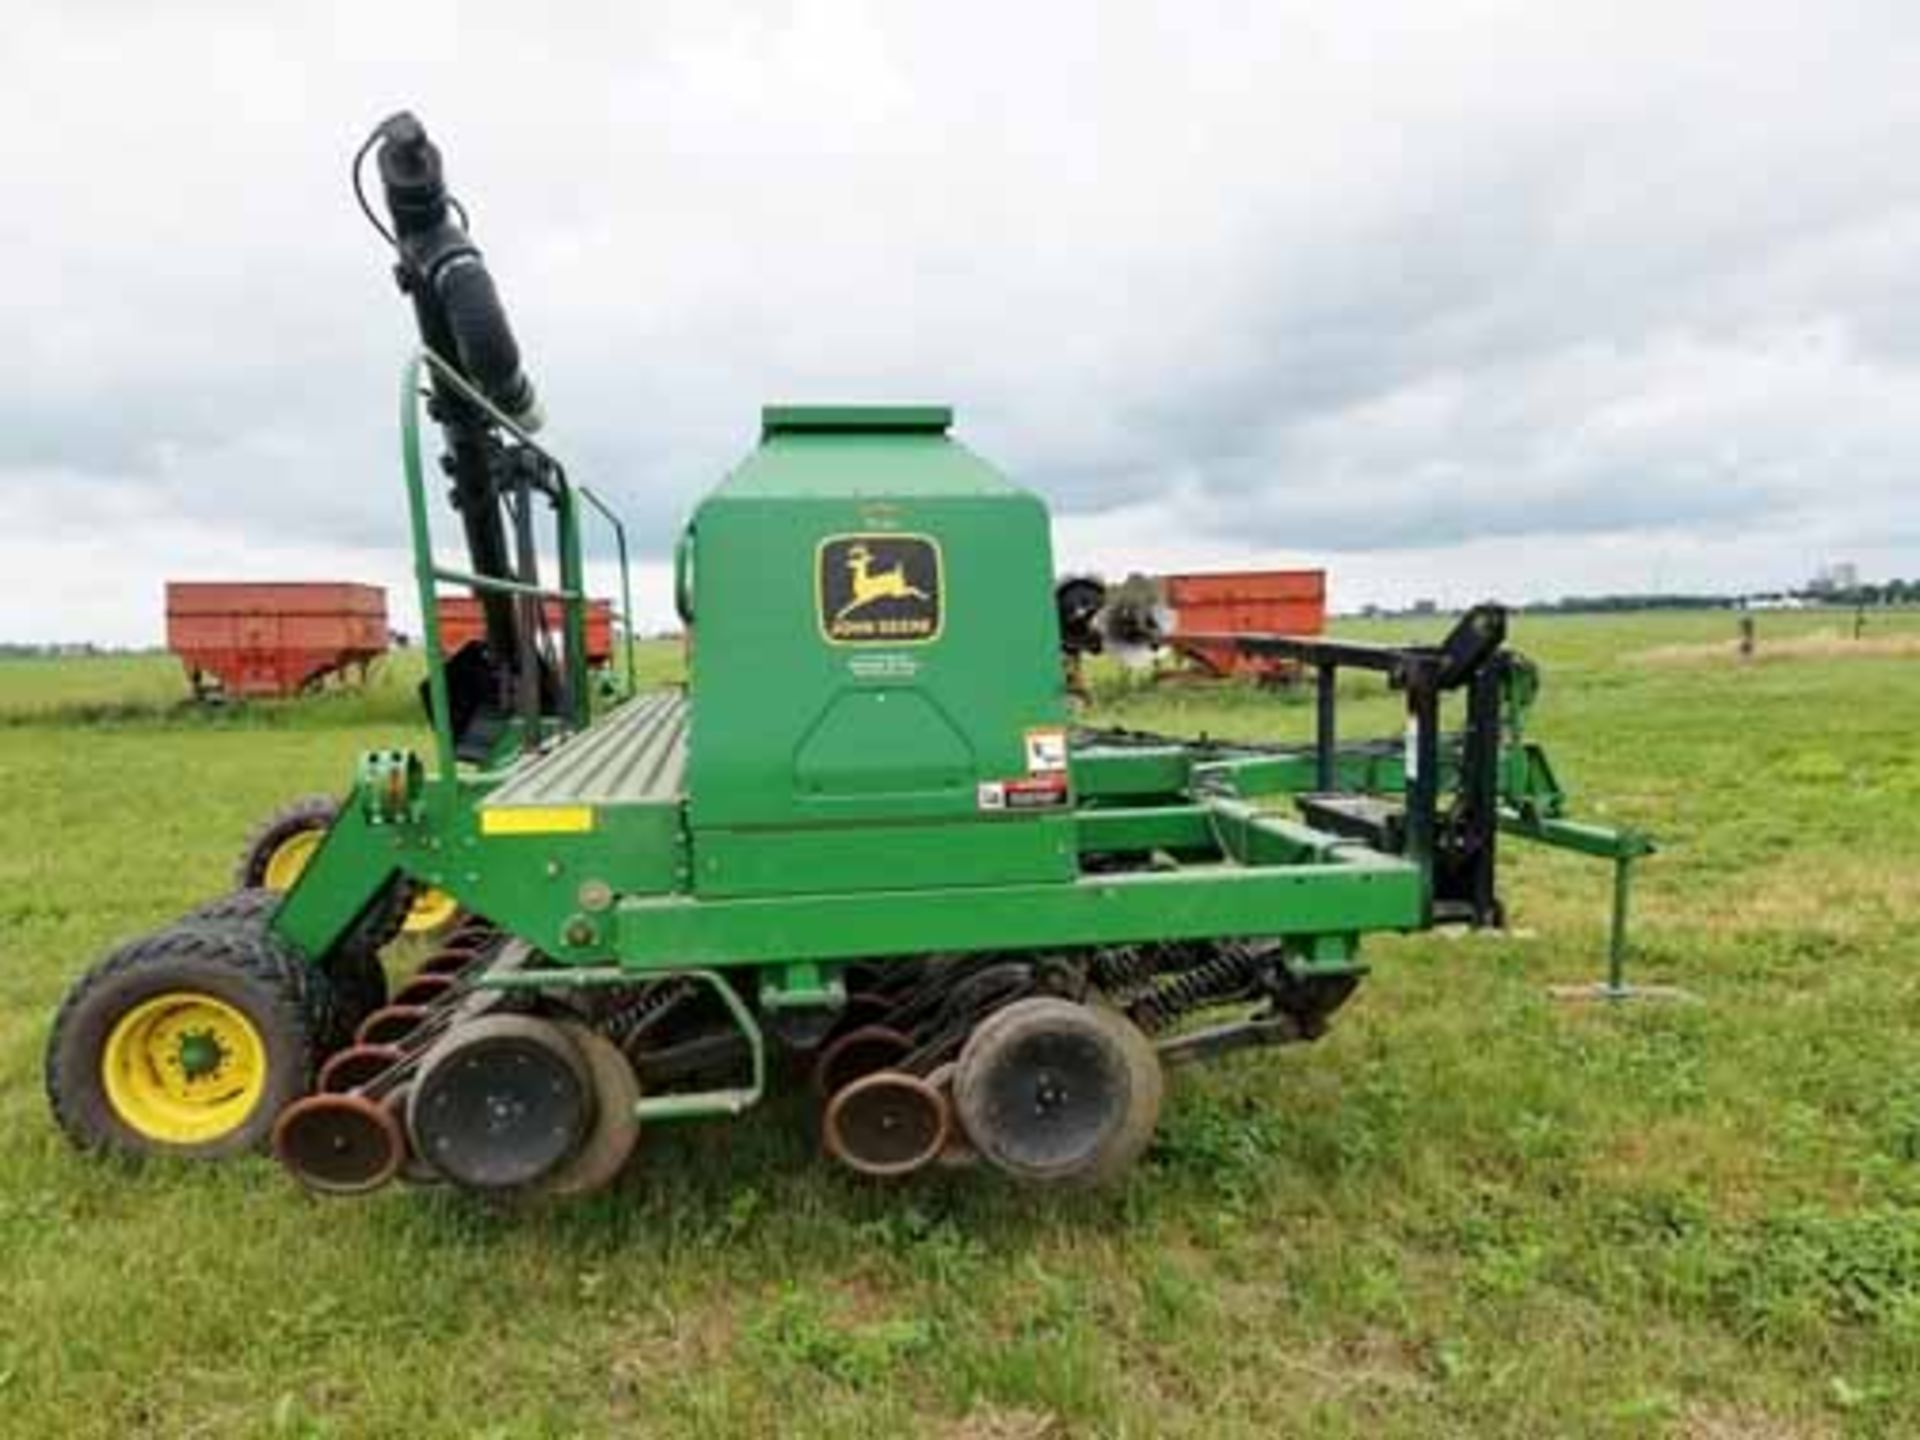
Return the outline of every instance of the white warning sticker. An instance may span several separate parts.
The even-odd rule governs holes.
[[[1068,768],[1068,746],[1066,729],[1059,727],[1044,727],[1025,731],[1025,751],[1027,772],[1034,775],[1064,773]]]
[[[996,781],[988,781],[977,784],[977,800],[978,808],[983,811],[997,811],[1006,809],[1006,789],[1004,783]]]

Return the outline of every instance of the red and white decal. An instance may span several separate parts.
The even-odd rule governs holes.
[[[1033,810],[1065,807],[1069,802],[1069,791],[1066,773],[1007,780],[1003,783],[1004,807],[1008,810]]]
[[[1071,802],[1067,774],[1017,777],[979,783],[977,787],[977,802],[979,810],[993,812],[1028,811],[1066,807]]]

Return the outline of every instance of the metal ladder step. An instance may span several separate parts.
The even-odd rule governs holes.
[[[1399,854],[1405,850],[1406,815],[1404,803],[1370,795],[1338,793],[1300,794],[1295,800],[1303,818],[1314,828],[1362,841],[1384,853]]]

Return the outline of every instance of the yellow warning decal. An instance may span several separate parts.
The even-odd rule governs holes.
[[[595,814],[592,806],[570,805],[566,806],[529,806],[482,808],[479,813],[481,833],[487,835],[535,835],[585,833],[594,830]]]

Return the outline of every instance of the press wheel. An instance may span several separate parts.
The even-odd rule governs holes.
[[[594,1121],[572,1157],[534,1188],[539,1195],[560,1198],[584,1196],[608,1187],[618,1178],[634,1152],[641,1131],[637,1110],[642,1091],[634,1067],[617,1044],[588,1026],[575,1021],[559,1021],[558,1026],[575,1045],[589,1075],[593,1089]]]
[[[419,1156],[451,1180],[473,1189],[491,1191],[522,1189],[552,1177],[575,1153],[593,1126],[594,1089],[588,1067],[569,1035],[552,1021],[521,1015],[487,1015],[455,1025],[434,1045],[421,1064],[408,1104],[407,1123]]]
[[[1119,1174],[1146,1148],[1157,1122],[1164,1087],[1158,1057],[1139,1029],[1116,1011],[1051,997],[1036,997],[1015,1002],[992,1014],[970,1034],[957,1063],[953,1085],[955,1113],[975,1148],[987,1161],[1022,1180],[1050,1184],[1097,1184]]]

